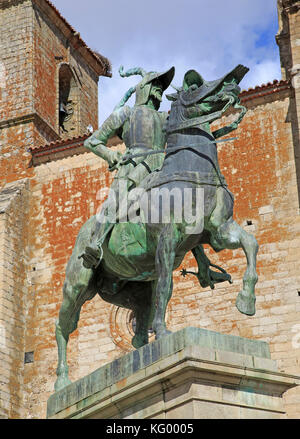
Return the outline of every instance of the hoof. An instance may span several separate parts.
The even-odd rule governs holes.
[[[155,336],[155,340],[158,340],[162,338],[171,334],[172,334],[172,331],[166,329],[162,331],[158,331]]]
[[[67,386],[72,383],[68,377],[69,376],[59,376],[56,381],[54,386],[55,392],[57,392]]]
[[[254,295],[249,296],[249,294],[244,293],[246,292],[241,291],[238,295],[236,301],[236,306],[238,310],[242,313],[246,315],[251,316],[255,315],[255,305],[256,299]]]
[[[148,333],[146,337],[143,337],[135,335],[132,339],[132,346],[136,349],[138,349],[147,344],[148,344]]]

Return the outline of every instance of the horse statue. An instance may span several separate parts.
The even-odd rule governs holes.
[[[136,213],[136,221],[116,222],[103,242],[101,263],[84,269],[81,256],[85,252],[90,233],[97,221],[96,216],[88,220],[80,230],[66,270],[66,278],[63,290],[63,301],[56,326],[56,336],[58,347],[58,361],[56,391],[69,384],[67,358],[67,346],[69,335],[76,329],[81,308],[84,302],[91,299],[97,294],[106,302],[132,310],[136,319],[136,327],[132,344],[136,349],[148,343],[148,329],[153,329],[157,340],[169,333],[165,321],[166,309],[173,291],[172,274],[181,264],[187,252],[192,251],[198,264],[197,276],[201,285],[209,285],[204,280],[211,264],[204,254],[202,244],[208,244],[217,252],[226,249],[243,248],[247,261],[247,266],[243,279],[243,287],[236,298],[236,306],[240,312],[250,316],[255,314],[255,285],[257,281],[256,258],[258,247],[256,239],[240,227],[233,219],[234,198],[228,187],[219,167],[216,144],[218,138],[235,129],[246,113],[238,98],[240,91],[238,84],[248,71],[246,67],[240,65],[219,80],[207,82],[194,70],[190,70],[184,75],[183,87],[176,87],[176,93],[167,96],[172,102],[170,113],[165,128],[167,135],[167,146],[162,168],[148,175],[140,184],[138,194],[131,203],[128,210]],[[235,123],[211,133],[210,124],[221,117],[230,106],[243,110]],[[202,208],[200,215],[182,215],[178,218],[188,205],[197,210],[197,202]],[[167,207],[162,193],[174,194]],[[220,277],[231,282],[231,277],[221,269]],[[134,157],[126,154],[119,163],[124,163]],[[184,277],[189,272],[183,271]],[[157,218],[153,222],[152,215]]]

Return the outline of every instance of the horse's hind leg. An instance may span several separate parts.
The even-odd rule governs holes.
[[[94,216],[83,226],[78,235],[74,249],[66,269],[66,277],[63,289],[63,301],[60,309],[58,321],[56,323],[56,337],[58,348],[58,356],[57,379],[55,386],[55,390],[57,391],[69,384],[67,358],[67,344],[69,339],[69,335],[76,329],[79,318],[81,308],[85,301],[92,299],[97,292],[94,287],[93,283],[94,271],[83,266],[82,261],[79,257],[82,253],[90,235],[91,226],[95,221]]]
[[[67,344],[71,333],[76,330],[82,305],[88,300],[90,300],[95,296],[97,292],[91,285],[90,281],[93,274],[91,271],[84,268],[81,268],[75,283],[66,278],[63,290],[63,301],[60,309],[58,321],[56,323],[56,339],[58,347],[58,357],[57,378],[55,385],[55,391],[57,391],[69,384],[67,358]]]
[[[236,301],[236,306],[240,312],[250,316],[255,314],[255,288],[258,278],[256,270],[256,258],[258,250],[258,245],[254,236],[245,231],[231,218],[220,226],[217,229],[216,233],[212,233],[210,243],[215,250],[218,251],[225,249],[231,249],[242,248],[247,258],[247,267],[243,279],[243,289],[239,294]]]
[[[156,340],[171,332],[166,329],[165,317],[167,305],[171,297],[173,288],[173,271],[175,256],[176,241],[175,237],[174,228],[175,226],[170,223],[164,227],[161,233],[156,252],[156,269],[158,276],[157,284],[156,288],[155,305],[156,308],[153,323],[153,329],[156,335]]]

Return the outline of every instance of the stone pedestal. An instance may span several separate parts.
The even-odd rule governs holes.
[[[102,367],[51,396],[48,401],[47,417],[52,419],[65,418],[146,419],[212,419],[280,418],[285,417],[282,395],[286,390],[300,384],[300,378],[278,372],[276,362],[272,361],[267,343],[218,333],[197,328],[186,328],[134,351]]]

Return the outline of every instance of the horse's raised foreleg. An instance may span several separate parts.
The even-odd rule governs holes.
[[[247,267],[243,279],[243,289],[238,295],[236,302],[236,306],[240,312],[251,316],[255,314],[255,288],[258,278],[256,270],[256,258],[259,247],[254,236],[245,231],[231,218],[222,225],[219,226],[216,232],[211,234],[211,244],[215,251],[219,251],[225,249],[232,249],[241,248],[243,249],[247,259]]]
[[[153,329],[156,335],[157,340],[171,332],[166,329],[165,317],[167,305],[171,297],[173,288],[173,270],[175,254],[176,241],[174,235],[174,229],[172,224],[169,224],[164,227],[160,236],[156,252],[156,269],[158,276],[155,299],[155,313],[153,323]]]

